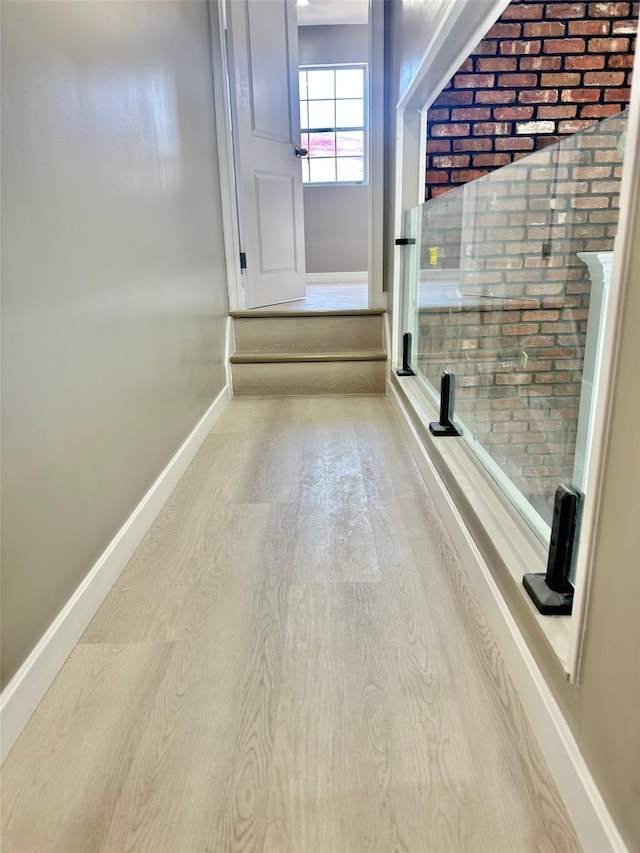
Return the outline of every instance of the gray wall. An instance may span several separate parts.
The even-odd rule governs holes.
[[[2,2],[2,238],[2,683],[11,677],[224,384],[223,341],[227,304],[206,3],[189,1],[72,2]]]
[[[640,322],[640,242],[633,243],[623,311],[624,320],[610,422],[611,428],[605,465],[601,510],[595,533],[597,544],[584,643],[581,683],[578,687],[569,684],[558,661],[551,655],[546,641],[521,621],[520,625],[533,653],[570,726],[595,781],[630,850],[640,851],[640,823],[638,819],[638,793],[640,789],[640,726],[637,721],[640,707],[640,544],[637,491],[640,474],[638,439],[640,416],[640,397],[629,390],[636,387],[640,356],[640,339],[637,333]],[[442,0],[397,0],[389,5],[388,34],[394,72],[389,94],[389,113],[408,86],[420,52],[418,45],[427,45],[433,30],[434,16],[441,12]],[[640,215],[640,184],[634,188],[636,224]],[[390,165],[395,155],[392,132],[388,138]],[[386,193],[393,192],[392,169],[388,172]],[[387,227],[390,238],[394,211],[389,209]],[[390,283],[393,268],[386,270]],[[523,620],[522,614],[514,613],[517,620]]]
[[[368,186],[311,187],[304,186],[306,266],[307,273],[348,272],[368,270]],[[299,26],[299,64],[326,64],[346,62],[368,62],[368,26],[364,25]]]
[[[630,850],[640,851],[640,821],[638,817],[640,782],[640,531],[638,523],[638,484],[640,480],[640,455],[638,448],[640,433],[640,396],[636,391],[640,361],[640,242],[637,238],[640,215],[640,175],[636,175],[632,196],[635,200],[636,239],[632,243],[622,311],[623,321],[610,420],[611,428],[606,455],[601,508],[596,530],[595,568],[593,574],[584,651],[581,687],[571,696],[562,696],[564,703],[576,702],[571,711],[571,723],[584,755]],[[565,682],[560,687],[568,692]]]

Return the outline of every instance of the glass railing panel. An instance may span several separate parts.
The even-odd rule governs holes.
[[[575,483],[583,492],[592,418],[592,393],[597,377],[600,333],[606,304],[611,254],[618,220],[618,200],[627,116],[622,113],[418,207],[410,213],[413,230],[420,235],[419,270],[410,269],[412,298],[406,305],[405,324],[414,334],[414,368],[434,397],[439,391],[440,375],[445,368],[456,374],[456,422],[461,425],[464,439],[542,539],[549,536],[555,490],[560,483]]]

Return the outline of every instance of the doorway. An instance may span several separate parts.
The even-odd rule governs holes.
[[[369,140],[368,111],[369,24],[367,3],[363,2],[359,8],[360,17],[354,17],[349,6],[346,10],[349,15],[334,13],[328,23],[312,5],[298,7],[298,31],[302,142],[309,152],[307,162],[303,162],[303,193],[304,203],[306,280],[309,289],[307,301],[329,306],[368,307],[368,144]]]
[[[269,292],[256,297],[257,288],[248,284],[252,269],[240,269],[240,256],[251,264],[251,256],[263,259],[255,229],[248,228],[243,209],[253,212],[258,205],[236,200],[236,191],[248,175],[244,165],[238,170],[238,137],[243,133],[235,115],[229,120],[227,108],[218,112],[234,142],[233,150],[227,141],[227,163],[221,163],[222,171],[227,167],[232,176],[227,201],[233,225],[228,225],[231,246],[227,253],[230,275],[229,298],[231,311],[248,310],[276,305],[284,310],[317,310],[362,309],[385,307],[382,279],[381,199],[382,183],[382,86],[374,87],[374,81],[382,80],[383,12],[381,3],[336,3],[329,0],[314,0],[306,6],[284,1],[289,13],[292,8],[298,19],[296,52],[300,58],[290,65],[297,77],[289,91],[299,92],[299,66],[346,68],[358,63],[367,67],[366,105],[367,112],[365,177],[361,180],[322,182],[309,180],[309,166],[317,152],[311,144],[310,159],[295,164],[302,198],[302,213],[296,213],[296,226],[303,234],[291,240],[292,225],[284,225],[278,238],[280,217],[266,216],[271,229],[268,246],[275,240],[285,246],[304,246],[301,268],[302,292],[293,293],[279,285],[279,276],[273,276]],[[229,27],[230,4],[212,4],[211,11],[217,6],[218,26],[225,37],[218,36],[219,44],[228,64],[227,97],[232,96],[238,70],[237,57],[230,42]],[[216,21],[212,25],[215,79]],[[299,117],[296,104],[295,118],[296,134],[299,130]],[[306,182],[302,183],[302,169],[306,167]],[[297,136],[296,140],[300,146],[303,137]],[[249,0],[247,9],[254,8]]]

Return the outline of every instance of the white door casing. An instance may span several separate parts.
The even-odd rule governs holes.
[[[244,308],[253,308],[305,297],[304,228],[302,176],[295,149],[300,143],[298,77],[297,24],[294,0],[230,0],[227,5],[230,59],[232,113],[235,142],[237,188],[242,248],[246,255],[247,267],[244,274]]]

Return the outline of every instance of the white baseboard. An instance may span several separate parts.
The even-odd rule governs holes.
[[[234,322],[232,316],[226,317],[225,334],[225,371],[226,381],[230,398],[233,398],[233,384],[231,364],[230,359],[235,351],[235,337]]]
[[[349,284],[368,284],[368,271],[357,271],[355,272],[306,273],[305,280],[307,284],[338,285]]]
[[[15,675],[0,694],[0,762],[4,760],[96,612],[195,456],[215,423],[229,403],[229,388],[226,384],[143,498],[117,534],[78,587]]]
[[[411,446],[424,479],[433,495],[453,540],[472,587],[486,615],[506,665],[555,782],[586,853],[625,853],[627,849],[581,754],[575,739],[554,697],[501,594],[486,563],[474,542],[445,485],[430,459],[392,382],[388,386],[390,400],[399,417],[403,432]]]

